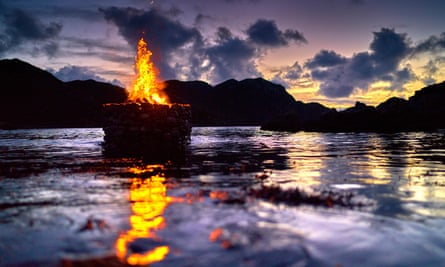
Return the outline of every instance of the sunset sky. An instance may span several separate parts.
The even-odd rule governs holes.
[[[0,0],[0,58],[18,58],[49,71],[62,80],[87,79],[92,78],[126,86],[130,85],[134,75],[133,67],[136,44],[139,38],[145,37],[163,79],[204,80],[214,85],[231,78],[238,79],[261,77],[283,85],[298,100],[309,102],[319,102],[328,106],[339,108],[352,105],[357,101],[375,105],[392,96],[408,97],[423,86],[445,80],[445,1],[439,0],[264,0],[93,0],[86,1],[71,0]]]

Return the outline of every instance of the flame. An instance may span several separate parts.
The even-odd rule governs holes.
[[[150,59],[153,53],[147,48],[147,44],[142,37],[138,42],[136,60],[135,64],[136,72],[136,78],[133,83],[133,87],[129,94],[129,100],[136,102],[147,102],[153,104],[168,104],[169,102],[167,95],[162,91],[165,87],[165,83],[161,81],[158,76],[159,72]]]
[[[148,179],[138,178],[132,178],[131,182],[129,199],[131,203],[133,213],[130,217],[130,223],[132,228],[126,232],[121,234],[115,243],[116,253],[117,257],[123,262],[133,265],[144,265],[156,262],[162,261],[170,251],[169,246],[160,246],[156,247],[151,250],[144,253],[133,253],[128,248],[131,243],[137,239],[142,238],[148,238],[157,239],[156,235],[156,231],[164,228],[166,224],[163,215],[164,210],[173,199],[166,195],[166,185],[164,184],[165,178],[162,174],[155,174]],[[139,174],[147,172],[153,172],[153,169],[160,168],[162,169],[163,165],[155,165],[144,168],[132,168],[131,171],[135,174]]]

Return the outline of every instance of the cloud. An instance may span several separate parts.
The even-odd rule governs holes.
[[[89,79],[96,80],[96,81],[110,83],[119,86],[124,87],[122,83],[119,80],[115,79],[111,81],[99,76],[94,72],[87,67],[69,65],[61,68],[59,70],[49,69],[47,70],[50,72],[59,79],[66,82],[76,80],[91,80]]]
[[[210,62],[212,72],[209,78],[214,81],[222,81],[228,78],[244,78],[254,76],[258,76],[259,74],[256,70],[254,60],[256,51],[249,43],[236,37],[233,37],[232,33],[226,28],[220,27],[217,33],[217,44],[206,49],[206,54]]]
[[[337,53],[333,51],[323,50],[320,51],[320,52],[316,54],[313,58],[306,62],[305,66],[312,69],[312,68],[323,67],[331,67],[339,64],[343,64],[346,62],[346,58]]]
[[[3,25],[3,30],[0,34],[0,54],[10,50],[15,49],[19,46],[25,43],[33,44],[34,50],[39,52],[43,51],[49,56],[53,56],[58,50],[57,44],[52,40],[59,35],[62,29],[62,25],[57,23],[52,22],[45,24],[29,13],[20,9],[8,9],[3,6],[0,15],[0,20]]]
[[[382,28],[380,32],[374,32],[374,39],[370,46],[372,52],[371,54],[372,58],[375,62],[376,74],[379,75],[379,73],[384,74],[392,71],[396,69],[402,59],[410,53],[410,42],[406,35],[402,33],[397,33],[392,29]]]
[[[299,31],[295,30],[288,29],[283,32],[279,30],[275,22],[272,20],[259,19],[253,24],[248,28],[246,32],[251,42],[258,45],[269,46],[284,46],[288,45],[290,41],[294,41],[297,43],[307,43],[307,41],[303,35]]]
[[[291,85],[296,83],[302,77],[303,73],[303,69],[297,61],[293,65],[282,68],[277,72],[271,80],[272,82],[283,85],[285,87],[290,87]]]
[[[153,51],[153,61],[160,70],[163,79],[185,79],[190,80],[203,79],[215,84],[231,78],[239,79],[260,76],[255,61],[270,49],[286,45],[292,42],[302,43],[307,41],[302,34],[295,30],[288,29],[283,31],[278,28],[274,21],[259,20],[247,28],[246,36],[235,36],[228,28],[218,27],[214,38],[204,38],[198,27],[201,21],[208,18],[203,15],[198,15],[195,20],[194,27],[187,26],[181,22],[170,12],[155,8],[144,10],[134,8],[110,7],[100,9],[106,20],[116,25],[119,32],[131,46],[135,47],[139,38],[144,37],[148,43],[149,49]]]
[[[216,40],[218,43],[222,43],[227,41],[233,39],[233,35],[231,31],[228,28],[224,27],[219,27],[216,34]]]
[[[306,62],[305,67],[309,69],[311,74],[312,78],[320,82],[319,93],[325,96],[334,98],[339,97],[347,97],[357,90],[361,90],[366,91],[371,84],[381,80],[390,82],[389,90],[402,90],[405,83],[415,78],[410,66],[400,66],[404,59],[409,56],[412,51],[411,43],[405,33],[397,33],[392,29],[383,28],[379,31],[373,33],[373,39],[370,45],[370,50],[354,54],[351,58],[344,57],[332,51],[323,50],[318,53],[311,59]]]
[[[442,51],[445,49],[445,32],[444,32],[439,35],[441,36],[432,36],[425,40],[417,44],[415,48],[414,49],[414,54],[421,53],[428,53],[426,52],[434,53]]]
[[[135,48],[139,38],[144,37],[148,43],[149,49],[153,51],[153,60],[160,70],[163,78],[176,78],[175,72],[178,68],[170,63],[179,58],[185,60],[194,61],[193,57],[200,55],[186,52],[193,50],[193,52],[197,52],[202,45],[203,39],[199,31],[195,28],[188,27],[171,18],[168,13],[158,9],[143,10],[132,8],[109,7],[100,9],[108,21],[114,23],[118,28],[120,33],[127,41],[131,45]]]
[[[53,57],[58,53],[59,49],[59,45],[57,43],[53,42],[49,42],[42,47],[42,51],[49,57]]]
[[[100,9],[100,10],[108,21],[112,22],[117,25],[120,33],[131,45],[136,45],[140,37],[145,37],[153,50],[171,51],[184,45],[189,42],[200,42],[202,37],[196,29],[186,27],[179,22],[171,19],[159,9],[151,9],[147,11],[137,9],[128,7],[128,8],[111,7],[109,8]]]
[[[197,25],[205,24],[208,21],[214,20],[213,19],[211,16],[200,13],[197,15],[196,15],[194,24]]]
[[[423,70],[419,78],[423,81],[425,85],[430,85],[435,83],[439,81],[435,78],[441,76],[440,73],[442,69],[443,71],[445,64],[445,57],[437,57],[429,60],[427,64],[422,67]]]

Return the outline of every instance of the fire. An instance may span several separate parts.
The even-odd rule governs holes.
[[[136,72],[136,78],[133,83],[133,87],[129,94],[129,100],[132,101],[141,103],[146,102],[153,104],[168,104],[169,102],[167,95],[162,91],[165,87],[165,83],[159,79],[159,71],[150,60],[152,53],[147,47],[147,44],[142,37],[138,42],[136,60],[135,64]]]

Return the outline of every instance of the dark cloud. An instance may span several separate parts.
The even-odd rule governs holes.
[[[276,25],[275,21],[271,20],[259,19],[253,24],[248,28],[246,32],[251,42],[259,45],[270,46],[284,46],[288,45],[290,41],[294,41],[297,43],[307,43],[307,41],[303,35],[299,32],[295,30],[288,29],[283,32]]]
[[[320,93],[329,97],[347,97],[356,90],[362,90],[366,91],[371,84],[380,80],[388,81],[392,85],[387,89],[394,90],[401,90],[406,82],[415,78],[410,66],[401,67],[401,62],[411,53],[412,49],[410,45],[410,41],[404,33],[397,33],[392,29],[383,28],[378,32],[373,32],[374,37],[370,45],[370,51],[357,53],[349,58],[343,57],[332,51],[322,50],[304,65],[310,70],[312,78],[320,82]]]
[[[346,67],[347,74],[355,81],[365,81],[372,80],[375,75],[376,69],[375,70],[376,65],[374,60],[372,54],[365,52],[359,52],[361,53],[354,54],[352,58],[345,62],[347,64]]]
[[[410,53],[410,42],[405,34],[400,33],[396,33],[393,29],[382,28],[380,32],[374,32],[374,38],[370,46],[370,48],[372,51],[371,55],[376,65],[376,74],[379,75],[379,71],[382,74],[395,70],[398,66],[401,60]]]
[[[120,34],[134,47],[140,37],[144,37],[154,54],[153,60],[160,70],[163,79],[206,79],[213,83],[220,82],[230,78],[243,78],[259,76],[260,74],[257,70],[255,61],[269,49],[275,47],[283,46],[293,41],[301,43],[306,41],[298,31],[288,29],[283,32],[276,26],[275,22],[266,20],[259,20],[249,27],[247,31],[247,38],[236,36],[227,28],[219,26],[213,40],[203,38],[201,32],[195,27],[189,27],[174,18],[169,12],[154,8],[149,10],[143,10],[132,8],[111,7],[100,9],[107,21],[114,23],[118,28]],[[207,18],[203,15],[199,15],[195,20],[195,25],[203,19]]]
[[[229,78],[244,78],[252,76],[258,76],[259,74],[256,70],[253,60],[255,57],[255,49],[246,42],[238,38],[233,38],[231,32],[226,28],[219,28],[217,35],[218,35],[218,44],[210,47],[206,49],[206,53],[210,61],[212,71],[209,78],[213,81],[223,81]]]
[[[344,97],[348,97],[354,90],[354,86],[350,84],[345,83],[341,83],[338,81],[334,80],[330,80],[320,85],[320,92],[324,95],[331,98]]]
[[[42,49],[45,54],[50,57],[54,57],[57,53],[59,50],[59,45],[57,43],[53,42],[48,42],[50,43],[45,44]]]
[[[57,23],[52,22],[45,24],[31,14],[21,9],[8,9],[3,6],[0,15],[0,20],[3,26],[2,32],[0,32],[0,53],[2,53],[12,49],[17,49],[17,47],[25,43],[30,43],[34,46],[34,50],[46,52],[48,56],[53,56],[58,49],[57,44],[51,40],[58,36],[62,29],[62,25]]]
[[[198,43],[202,42],[202,36],[196,29],[187,27],[182,24],[178,21],[174,21],[160,10],[156,9],[151,9],[147,11],[131,8],[110,7],[110,8],[99,9],[108,21],[112,22],[118,26],[120,34],[131,44],[135,46],[139,38],[143,37],[147,40],[150,47],[156,51],[170,51],[181,47],[190,42]]]
[[[60,32],[62,28],[62,25],[52,22],[47,25],[45,25],[39,20],[23,10],[16,9],[5,15],[6,31],[13,35],[17,38],[21,38],[33,40],[42,40],[51,38],[57,36]]]
[[[434,53],[442,51],[445,49],[445,32],[444,32],[439,35],[441,36],[432,36],[425,40],[419,43],[415,46],[414,51],[415,54],[420,53],[425,53],[427,52]]]
[[[307,41],[303,34],[296,30],[286,29],[284,33],[284,38],[289,41],[294,41],[297,43],[307,43]]]
[[[194,28],[187,27],[179,22],[172,19],[169,14],[157,9],[143,10],[132,8],[109,7],[100,10],[108,21],[114,23],[118,28],[120,33],[127,41],[131,45],[135,48],[139,38],[144,37],[146,40],[150,49],[154,52],[153,60],[160,69],[162,76],[166,78],[176,78],[176,74],[177,66],[171,65],[176,61],[179,56],[182,57],[187,56],[190,62],[195,59],[189,57],[195,57],[199,55],[190,53],[186,55],[185,47],[190,50],[197,52],[202,45],[203,39],[199,31]]]
[[[280,69],[274,76],[271,80],[272,82],[283,85],[285,87],[289,87],[299,81],[296,81],[301,78],[303,74],[303,69],[297,61],[293,65]]]
[[[102,82],[105,82],[117,85],[123,87],[123,85],[120,81],[115,79],[111,81],[104,78],[98,75],[93,71],[86,67],[69,65],[61,68],[59,70],[49,69],[47,70],[50,72],[59,79],[66,82],[68,81],[79,80],[87,80],[91,79]]]
[[[347,59],[334,51],[322,50],[320,52],[316,54],[313,58],[306,62],[305,66],[312,69],[312,68],[321,67],[329,67],[345,63]]]
[[[292,80],[299,79],[301,76],[303,72],[303,68],[300,66],[298,62],[295,62],[289,69],[285,70],[283,77],[286,79],[290,79]]]

